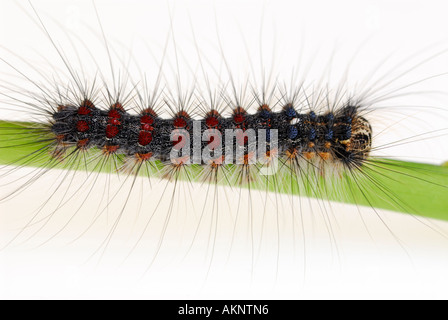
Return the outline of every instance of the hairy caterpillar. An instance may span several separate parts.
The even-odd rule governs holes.
[[[150,166],[147,173],[151,178],[150,182],[132,178],[136,163],[123,162],[120,155],[107,157],[100,152],[86,156],[81,152],[73,152],[73,146],[63,154],[58,143],[59,148],[50,150],[63,158],[72,153],[72,161],[66,161],[62,168],[57,160],[53,160],[48,167],[55,166],[53,176],[50,172],[41,176],[42,169],[7,169],[7,173],[3,178],[13,177],[12,180],[19,179],[16,187],[12,188],[6,195],[13,193],[14,197],[2,203],[3,208],[23,194],[37,194],[46,201],[41,207],[37,201],[37,217],[23,229],[23,222],[30,218],[21,220],[22,225],[16,227],[29,233],[22,232],[18,241],[30,245],[49,244],[48,240],[64,239],[68,241],[78,238],[77,244],[85,242],[90,251],[100,247],[94,258],[120,260],[132,250],[133,254],[128,259],[136,258],[140,271],[151,264],[151,270],[156,269],[154,273],[150,273],[148,277],[160,276],[161,272],[157,268],[157,264],[164,265],[164,252],[168,261],[173,258],[166,249],[160,251],[163,246],[174,244],[183,257],[186,251],[190,252],[187,258],[194,267],[198,256],[202,259],[206,258],[204,273],[210,270],[218,276],[223,274],[218,271],[227,259],[227,254],[238,257],[228,270],[234,267],[237,271],[240,263],[244,265],[243,269],[248,268],[252,272],[227,272],[228,277],[235,277],[231,283],[241,281],[246,282],[248,273],[256,279],[275,274],[280,279],[286,274],[301,279],[306,272],[308,278],[313,279],[313,272],[320,275],[315,265],[325,265],[331,262],[334,256],[338,256],[345,247],[340,244],[343,233],[337,233],[335,224],[343,222],[344,211],[336,204],[322,200],[315,202],[296,198],[279,194],[280,188],[276,185],[288,180],[290,191],[294,189],[303,189],[307,195],[326,197],[333,192],[327,189],[334,185],[336,190],[350,190],[359,188],[359,185],[343,186],[337,185],[340,180],[338,170],[327,175],[322,175],[320,171],[312,168],[323,168],[322,163],[312,164],[309,169],[303,170],[303,165],[295,167],[295,175],[305,180],[311,180],[311,184],[290,187],[292,181],[282,178],[274,178],[272,183],[260,186],[261,192],[251,188],[246,191],[247,185],[240,189],[238,181],[230,182],[231,189],[204,184],[194,188],[187,182],[193,174],[208,176],[193,168],[192,171],[181,170],[182,178],[170,171],[170,165],[163,166],[161,176],[170,177],[172,182],[157,182],[154,176],[161,168]],[[339,80],[344,78],[346,65],[340,70],[331,70],[331,75],[336,75],[335,87],[327,90],[327,78],[330,68],[326,68],[330,63],[323,63],[324,80],[319,83],[305,84],[297,90],[297,83],[301,83],[301,77],[313,78],[312,71],[306,70],[306,58],[298,64],[305,70],[288,86],[282,80],[274,81],[275,77],[265,72],[266,86],[262,79],[263,73],[252,70],[227,66],[234,61],[238,64],[240,60],[232,58],[232,54],[225,50],[225,39],[220,39],[223,48],[213,48],[219,57],[217,64],[207,61],[210,57],[205,52],[206,43],[195,40],[199,28],[194,28],[194,36],[189,35],[190,45],[180,47],[177,43],[182,36],[170,31],[166,32],[159,43],[160,54],[154,54],[155,66],[148,68],[141,67],[136,73],[131,72],[134,67],[138,69],[148,60],[152,60],[153,45],[150,50],[146,50],[146,58],[134,59],[138,62],[131,61],[128,55],[116,51],[119,46],[112,46],[109,38],[111,33],[105,28],[107,44],[103,44],[104,40],[97,26],[90,41],[87,33],[80,39],[76,38],[79,33],[74,32],[72,37],[65,25],[65,34],[60,37],[54,35],[55,29],[50,30],[51,37],[58,42],[69,39],[64,45],[54,44],[58,48],[62,48],[64,53],[69,55],[69,70],[53,61],[60,61],[58,53],[54,52],[42,60],[51,60],[52,70],[44,71],[47,66],[38,64],[24,75],[29,77],[34,73],[35,77],[29,79],[45,85],[44,91],[50,96],[30,95],[37,92],[30,81],[23,81],[23,75],[9,68],[4,74],[14,75],[3,84],[8,90],[2,100],[8,103],[6,108],[20,104],[26,112],[23,120],[32,121],[36,96],[41,105],[37,104],[40,109],[45,104],[45,110],[50,111],[50,106],[57,110],[59,104],[63,106],[62,111],[73,106],[77,111],[84,101],[92,101],[95,106],[99,105],[106,114],[120,95],[119,102],[136,117],[148,103],[154,103],[155,109],[163,114],[165,109],[165,120],[183,110],[178,106],[187,108],[191,117],[195,117],[195,109],[190,106],[196,106],[196,111],[208,111],[211,104],[216,102],[216,107],[227,113],[226,117],[230,117],[232,111],[238,101],[243,107],[252,106],[253,112],[248,110],[248,114],[254,114],[257,108],[263,105],[263,99],[268,99],[270,108],[276,112],[286,105],[288,100],[294,100],[294,95],[297,91],[296,108],[306,121],[305,116],[310,117],[313,111],[317,117],[329,114],[329,105],[334,106],[335,113],[344,109],[352,97],[344,88],[338,91]],[[447,124],[434,125],[433,130],[429,129],[427,125],[421,125],[426,119],[416,118],[415,111],[410,105],[406,109],[406,104],[419,105],[413,101],[397,104],[393,108],[389,105],[363,103],[366,109],[365,117],[375,120],[375,114],[385,121],[379,127],[372,124],[373,135],[378,139],[384,138],[386,141],[401,142],[406,146],[415,140],[425,143],[427,137],[446,140],[446,132],[437,128],[445,129]],[[372,223],[381,225],[382,231],[388,234],[384,237],[394,238],[396,235],[400,240],[391,239],[401,256],[405,256],[407,241],[402,240],[397,234],[399,228],[388,220],[384,225],[371,208],[369,212],[371,218],[366,218],[365,214],[360,216],[363,219],[373,219],[366,222],[367,231],[361,222],[356,229],[365,235],[369,234]],[[425,58],[418,57],[403,68],[393,69],[398,63],[390,67],[394,75],[388,75],[381,84],[386,84],[404,72],[417,67]],[[394,83],[382,91],[374,91],[380,99],[382,94],[396,95],[409,93],[397,90],[414,82],[400,77],[401,84]],[[446,245],[445,239],[434,229],[443,228],[413,217],[414,223]],[[407,206],[407,202],[393,194],[397,191],[386,189],[391,192],[388,202],[401,209]],[[99,43],[105,57],[109,50],[114,67],[108,67],[109,59],[100,60],[104,57],[96,57],[97,50],[93,48],[93,43]],[[120,258],[111,257],[105,249],[112,247],[116,249],[122,245],[125,247]],[[391,136],[393,131],[406,130],[406,124],[399,130],[398,125],[407,118],[412,120],[408,131],[400,133],[398,137]],[[325,258],[319,257],[321,247],[321,236],[325,233],[325,247],[330,248],[331,255],[322,254]],[[303,225],[305,231],[322,228],[314,239],[303,238]],[[39,193],[39,183],[42,180],[53,188],[49,193],[54,195],[49,197],[48,192]],[[87,173],[83,176],[72,171],[58,171],[58,169],[85,169],[85,162],[92,173]],[[146,251],[158,253],[154,266],[151,254],[139,256],[134,245],[137,241],[140,246],[140,255]],[[239,46],[236,55],[249,55],[251,45],[247,43],[248,49],[243,45]],[[32,63],[20,59],[9,62],[16,68]],[[90,21],[97,21],[92,6],[80,9],[82,13],[93,13]],[[398,177],[403,178],[407,175],[416,175],[420,172],[431,172],[420,169],[410,170]],[[110,175],[110,171],[116,171],[125,163],[125,174],[120,176]],[[290,63],[286,70],[279,66],[280,74],[285,74],[284,79],[292,75]],[[158,75],[162,65],[164,82],[172,85],[164,87],[158,79]],[[358,195],[355,203],[371,207],[372,203],[362,203],[366,197]],[[166,30],[170,30],[170,17],[165,14],[165,20],[161,22]],[[444,113],[428,106],[423,108],[439,115],[443,122]],[[257,272],[260,261],[269,267],[259,276]],[[39,130],[39,127],[32,126],[26,133],[26,137],[34,139],[33,130]],[[141,70],[156,70],[151,77],[146,76],[140,77]],[[149,101],[152,97],[155,88],[159,88],[160,100]],[[433,63],[439,67],[441,59],[435,53],[433,58],[427,64]],[[89,222],[75,231],[69,230],[84,220]],[[88,237],[97,237],[101,240],[92,247]],[[322,176],[331,180],[333,174],[337,178],[330,183],[319,180]],[[236,171],[227,173],[227,177],[238,177],[238,167]],[[425,157],[429,151],[417,150],[418,156]],[[299,253],[292,255],[289,246],[295,246]],[[81,52],[95,52],[92,57],[88,54],[78,58]],[[182,241],[174,236],[184,233],[186,240]],[[32,154],[18,165],[25,165],[28,160],[34,158]],[[70,74],[72,70],[79,76],[80,83]],[[108,220],[107,228],[101,228],[102,220]],[[166,52],[178,52],[172,57],[165,57]],[[224,175],[219,179],[225,185],[229,184]],[[152,217],[150,228],[144,229],[151,215]],[[232,89],[232,80],[236,83],[236,95]],[[442,72],[440,70],[436,72],[430,71],[428,77]],[[443,181],[437,190],[443,194]],[[122,238],[133,238],[124,245]],[[305,213],[310,211],[311,215],[300,220]],[[242,75],[240,81],[235,78],[240,71]],[[9,209],[2,209],[2,213],[16,211]],[[102,21],[105,9],[99,10]],[[263,39],[256,37],[258,42],[269,37],[263,34]],[[193,62],[191,57],[200,57],[199,61]],[[379,146],[390,146],[386,143],[377,142]],[[45,25],[51,23],[51,19],[44,19]],[[380,197],[388,199],[388,195],[383,192]],[[440,151],[444,148],[440,142],[439,149],[430,151]],[[147,190],[150,190],[151,196],[146,200]],[[375,94],[366,94],[372,101]],[[64,144],[74,143],[68,140],[60,142]],[[97,171],[103,171],[106,175],[98,175]],[[11,98],[17,98],[16,103],[11,103]],[[257,202],[262,204],[262,209],[258,209]],[[54,230],[44,231],[53,225]],[[192,250],[197,250],[196,255],[190,254]],[[174,79],[169,79],[170,73],[174,74]],[[416,99],[420,99],[425,94],[419,94]],[[33,181],[32,186],[23,181]],[[190,48],[194,54],[186,54]],[[173,105],[173,113],[169,109],[169,105]],[[287,292],[299,290],[288,288]],[[123,72],[118,72],[125,67],[129,67]],[[389,155],[390,150],[386,149],[385,155]],[[202,71],[209,65],[209,71]],[[148,238],[139,239],[142,234]],[[218,28],[222,38],[222,28]],[[306,129],[308,137],[311,129]],[[243,259],[248,254],[253,257]],[[21,170],[28,171],[25,176]],[[303,246],[304,239],[309,241]],[[35,33],[44,33],[41,29]],[[153,81],[152,85],[144,81]],[[389,124],[393,130],[387,130]],[[81,229],[84,238],[79,235]],[[282,266],[276,266],[279,260]],[[128,46],[123,46],[126,53]],[[372,90],[367,85],[365,90]],[[26,105],[30,100],[33,105]],[[408,140],[401,141],[401,136]],[[195,206],[194,210],[186,207]],[[175,16],[174,23],[179,22]],[[13,79],[20,81],[17,85]],[[427,133],[426,137],[418,135]],[[255,176],[250,179],[257,178],[257,169]],[[189,222],[191,226],[182,225]],[[300,53],[294,56],[295,61]],[[257,59],[255,54],[250,58]],[[133,55],[139,53],[132,50]],[[80,86],[86,90],[78,90]],[[96,3],[101,9],[101,3]],[[366,79],[364,73],[361,79]],[[440,83],[440,78],[434,78]],[[98,237],[94,232],[100,232]],[[304,264],[303,259],[309,260]],[[297,128],[298,122],[293,124]],[[171,271],[166,275],[173,275]],[[105,147],[100,144],[96,147]],[[305,157],[303,152],[300,158]],[[273,194],[269,191],[278,191]],[[244,180],[249,180],[247,175]],[[393,232],[388,232],[389,227]],[[240,280],[237,275],[242,275]],[[264,292],[269,292],[265,287]],[[6,61],[10,61],[10,55]],[[16,144],[12,140],[10,144]],[[399,203],[393,203],[395,199]],[[277,227],[271,229],[271,225]],[[108,265],[103,261],[102,265]],[[35,132],[40,135],[41,131]],[[15,176],[16,171],[20,174]],[[427,156],[432,159],[436,157]],[[29,196],[24,198],[30,200]],[[415,208],[404,208],[410,210]]]

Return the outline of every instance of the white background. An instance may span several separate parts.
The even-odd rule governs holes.
[[[180,258],[188,245],[177,236],[183,232],[191,237],[198,219],[198,211],[184,207],[191,195],[180,195],[174,216],[189,223],[172,222],[172,233],[167,238],[158,263],[142,276],[149,259],[141,251],[129,262],[122,264],[117,262],[130,248],[122,243],[138,238],[132,232],[137,220],[143,223],[148,216],[125,216],[122,228],[108,252],[109,260],[84,262],[105,237],[104,229],[89,233],[75,246],[64,246],[72,234],[65,234],[46,245],[35,247],[64,225],[64,212],[49,223],[47,228],[21,245],[14,245],[0,252],[0,295],[5,298],[29,297],[58,298],[325,298],[446,298],[448,255],[448,241],[413,217],[392,213],[380,213],[399,240],[386,231],[373,210],[295,199],[296,212],[300,204],[305,216],[307,245],[305,254],[299,230],[288,227],[291,200],[287,197],[270,202],[267,226],[274,226],[278,212],[282,228],[280,258],[278,246],[269,244],[279,240],[275,229],[256,235],[265,240],[255,267],[249,257],[254,251],[248,239],[247,217],[239,218],[237,244],[229,247],[234,225],[224,215],[219,226],[220,233],[213,262],[210,268],[208,247],[204,244],[194,249],[186,261]],[[228,76],[222,63],[224,55],[237,84],[244,83],[246,76],[258,82],[261,66],[275,65],[275,74],[282,81],[289,81],[292,68],[304,68],[314,61],[306,76],[318,82],[333,55],[331,83],[337,85],[349,62],[352,85],[366,79],[385,58],[392,67],[411,56],[410,66],[448,47],[446,1],[277,1],[270,1],[148,1],[95,1],[103,28],[113,56],[115,70],[128,69],[136,82],[146,74],[150,87],[154,82],[167,39],[169,44],[163,69],[168,84],[173,84],[179,68],[183,92],[196,80],[204,86],[198,59],[198,50],[213,83],[213,75]],[[109,62],[94,7],[90,1],[32,1],[57,46],[62,48],[71,65],[92,77],[99,68],[110,85]],[[56,78],[59,84],[67,80],[67,71],[54,48],[37,22],[36,16],[28,4],[2,0],[0,7],[2,57],[38,82]],[[433,129],[446,129],[447,94],[405,96],[401,104],[416,104],[420,101],[442,109],[425,108],[417,114],[401,108],[387,119],[393,123],[409,120],[398,134],[393,128],[388,132],[406,137]],[[12,200],[0,204],[3,244],[25,225],[41,199],[49,198],[44,181]],[[384,154],[436,163],[447,160],[446,135],[434,134],[429,142],[408,145]],[[448,54],[437,57],[399,79],[398,86],[448,71]],[[13,86],[36,90],[5,63],[0,63],[1,79]],[[409,90],[446,91],[447,77],[440,76]],[[73,232],[83,230],[89,213],[97,212],[97,207],[87,201]],[[251,195],[254,213],[262,212],[263,195]],[[5,117],[19,117],[2,99],[1,115]],[[197,241],[207,243],[210,229],[204,226]],[[192,196],[204,197],[204,186],[195,186]],[[170,198],[166,195],[158,212],[166,212]],[[329,234],[325,216],[331,218],[334,235]],[[158,198],[152,195],[144,199],[153,207]],[[234,218],[235,207],[220,209]],[[46,176],[47,186],[58,176]],[[158,232],[146,240],[158,242]],[[435,222],[445,232],[448,228],[445,223]],[[25,169],[16,173],[17,178],[29,172]],[[370,235],[365,229],[360,216],[365,219]],[[163,220],[150,230],[160,230]],[[244,190],[240,199],[250,199]],[[159,193],[166,182],[158,182]],[[125,212],[133,212],[131,202]],[[196,218],[184,220],[190,214]],[[177,51],[179,67],[175,64]]]

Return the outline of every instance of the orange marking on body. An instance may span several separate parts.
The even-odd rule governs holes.
[[[136,157],[137,161],[141,162],[148,161],[151,157],[152,159],[153,153],[151,152],[147,153],[136,153],[135,155],[135,159]]]
[[[243,164],[245,165],[249,165],[252,158],[253,159],[255,155],[254,151],[249,153],[244,155],[243,158]]]
[[[291,160],[291,159],[295,159],[296,158],[298,154],[298,150],[295,148],[293,149],[289,149],[285,151],[285,154],[287,158]]]
[[[82,139],[77,142],[77,147],[80,149],[85,149],[87,146],[89,142],[89,140],[87,137],[86,139]]]
[[[314,158],[315,154],[315,152],[304,152],[303,155],[305,158],[305,159],[310,160],[313,158]]]
[[[107,145],[105,147],[104,145],[103,152],[106,154],[111,154],[115,153],[119,149],[119,145],[110,145],[112,146]]]
[[[258,109],[258,111],[262,111],[265,110],[270,112],[271,111],[270,107],[266,104],[261,105]]]
[[[329,160],[331,158],[331,154],[328,152],[320,152],[318,153],[321,158],[326,161],[327,160]]]

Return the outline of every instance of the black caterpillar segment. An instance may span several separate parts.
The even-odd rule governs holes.
[[[360,167],[368,157],[371,149],[372,129],[368,121],[359,115],[359,107],[347,105],[334,113],[316,114],[315,112],[299,113],[289,103],[278,112],[273,112],[268,105],[261,105],[255,114],[250,114],[242,107],[235,108],[230,117],[224,117],[216,110],[209,111],[202,120],[194,121],[186,111],[177,112],[172,119],[163,119],[151,108],[145,109],[137,115],[128,113],[120,103],[113,104],[107,111],[97,108],[91,101],[86,99],[79,106],[69,105],[60,105],[54,114],[51,130],[57,138],[59,154],[61,149],[75,146],[79,149],[99,148],[109,154],[123,154],[127,156],[134,156],[141,160],[157,159],[165,161],[171,157],[173,148],[180,153],[182,147],[189,143],[190,150],[193,150],[193,135],[199,133],[194,130],[195,124],[200,128],[201,150],[208,147],[213,155],[212,150],[221,148],[220,156],[224,159],[229,151],[225,146],[224,141],[219,141],[214,135],[204,141],[205,130],[218,133],[223,137],[228,129],[237,130],[232,143],[233,151],[236,146],[243,147],[245,156],[249,155],[249,146],[251,142],[244,133],[252,128],[257,140],[266,143],[264,150],[268,153],[274,148],[278,148],[278,155],[286,159],[299,158],[309,161],[316,159],[327,161],[338,161],[348,167]],[[271,144],[271,130],[277,130],[278,144]],[[265,139],[259,140],[260,129],[265,129]],[[201,159],[200,164],[210,164]],[[237,160],[233,154],[233,162]]]

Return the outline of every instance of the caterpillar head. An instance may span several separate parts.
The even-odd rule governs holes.
[[[372,128],[369,122],[365,118],[358,116],[353,119],[352,126],[352,135],[349,143],[347,147],[347,151],[351,152],[354,156],[354,161],[356,161],[360,164],[367,159],[369,155],[371,150],[372,136]]]
[[[359,107],[347,107],[343,109],[343,115],[338,119],[344,119],[336,125],[344,138],[339,140],[335,149],[335,153],[337,157],[345,166],[353,168],[354,167],[361,167],[368,158],[371,150],[372,138],[372,128],[368,120],[359,115]]]

